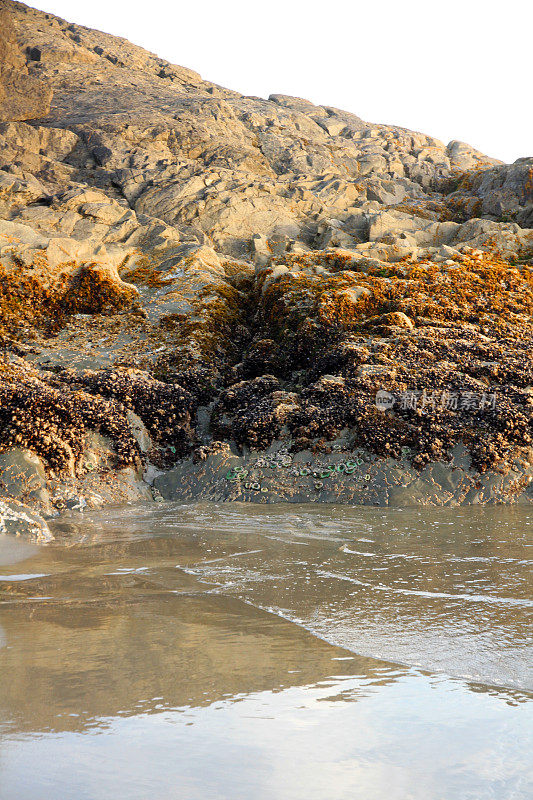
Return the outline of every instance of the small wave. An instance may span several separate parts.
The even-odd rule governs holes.
[[[255,550],[243,551],[230,554],[218,558],[207,560],[202,560],[200,567],[207,564],[211,564],[219,562],[226,561],[227,559],[234,558],[246,555],[257,554],[264,551],[261,549],[257,549]]]
[[[345,546],[341,548],[342,552],[350,554],[351,554],[368,557],[376,557],[378,554],[371,552],[358,551],[354,550],[351,549],[346,546]]]
[[[533,608],[533,600],[484,595],[457,594],[444,592],[433,592],[422,590],[403,589],[377,584],[368,583],[349,576],[322,570],[317,570],[317,574],[322,577],[331,578],[342,580],[374,590],[404,595],[417,596],[428,598],[440,598],[501,605],[515,606],[529,608]]]

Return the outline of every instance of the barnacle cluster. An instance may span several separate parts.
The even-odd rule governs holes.
[[[59,379],[62,383],[70,386],[77,385],[93,395],[117,401],[123,409],[132,409],[143,421],[152,437],[158,444],[173,448],[178,455],[183,455],[188,452],[193,434],[191,427],[191,416],[195,409],[196,401],[194,396],[177,382],[168,383],[157,380],[141,370],[110,370],[95,371],[85,370],[80,373],[65,371],[60,374]]]
[[[390,264],[385,271],[366,264],[359,268],[351,257],[336,253],[325,259],[323,252],[285,258],[288,269],[269,282],[267,272],[259,279],[254,338],[233,373],[236,379],[218,398],[213,419],[215,434],[253,448],[266,448],[282,435],[291,439],[293,449],[324,448],[336,437],[347,432],[349,447],[362,446],[382,456],[400,457],[403,448],[410,447],[415,465],[448,457],[452,447],[460,441],[467,445],[478,469],[498,465],[531,447],[533,428],[531,386],[533,382],[533,270],[529,264],[511,265],[497,253],[469,251],[448,265],[425,260]],[[481,408],[471,403],[443,404],[446,393],[450,396],[495,396],[494,408]],[[402,403],[403,396],[410,392],[416,396],[439,399],[422,407]],[[393,407],[384,410],[376,405],[376,392],[389,391]],[[347,303],[343,292],[348,288],[365,289],[353,303]],[[312,266],[327,263],[328,275],[313,274]]]
[[[113,442],[118,466],[126,466],[140,462],[140,452],[124,413],[124,409],[117,403],[72,387],[57,384],[53,376],[47,377],[19,362],[0,361],[0,450],[18,447],[30,449],[42,458],[48,468],[57,474],[76,475],[83,471],[83,455],[85,448],[85,437],[91,431],[98,431]]]
[[[447,457],[455,443],[466,443],[478,468],[499,465],[528,449],[532,440],[532,400],[533,268],[527,264],[511,264],[496,252],[468,251],[450,263],[406,260],[379,267],[341,251],[286,255],[284,271],[276,261],[260,273],[248,293],[224,283],[227,295],[223,303],[218,291],[194,298],[199,312],[172,321],[177,341],[191,343],[203,332],[211,344],[186,364],[168,349],[150,369],[120,367],[94,370],[61,369],[49,374],[5,362],[0,373],[2,427],[1,446],[22,445],[36,451],[53,470],[79,469],[85,431],[98,429],[115,442],[119,463],[132,463],[139,455],[126,419],[128,409],[134,411],[145,424],[159,454],[151,454],[162,466],[200,446],[196,429],[198,408],[211,402],[208,433],[211,438],[262,451],[278,439],[290,439],[292,449],[327,450],[333,439],[343,435],[347,448],[362,447],[381,456],[401,457],[402,448],[409,447],[416,466]],[[496,396],[494,407],[480,409],[472,404],[424,403],[424,407],[401,402],[406,393],[441,399],[442,393]],[[392,398],[390,409],[376,406],[377,392],[386,390]],[[96,289],[81,295],[79,301],[96,303]]]

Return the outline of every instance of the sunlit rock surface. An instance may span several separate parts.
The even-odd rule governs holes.
[[[388,491],[357,493],[327,478],[319,491],[294,475],[285,490],[273,485],[261,497],[391,503],[529,502],[532,458],[533,157],[505,165],[456,140],[447,145],[422,133],[364,121],[355,114],[276,93],[265,99],[241,96],[123,40],[7,0],[1,3],[0,146],[0,335],[5,357],[0,362],[0,454],[22,451],[40,459],[43,486],[25,493],[0,471],[0,491],[52,514],[64,509],[158,498],[158,480],[171,497],[191,494],[185,476],[203,463],[202,496],[258,499],[252,490],[218,491],[219,474],[209,457],[225,449],[243,462],[277,447],[322,466],[333,452],[350,462],[360,449],[383,468],[379,479]],[[460,483],[453,454],[459,446],[469,454],[468,488],[434,492],[423,476],[433,466],[457,487]],[[391,483],[389,468],[404,476]]]

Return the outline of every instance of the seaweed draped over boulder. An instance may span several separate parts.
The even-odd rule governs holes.
[[[447,321],[470,322],[505,329],[511,324],[518,326],[530,320],[533,313],[533,266],[526,263],[520,265],[512,264],[497,253],[470,250],[444,263],[436,263],[430,258],[414,261],[407,259],[388,264],[379,263],[348,253],[331,252],[292,256],[288,255],[263,272],[258,286],[261,290],[260,307],[262,317],[272,332],[286,335],[305,327],[311,319],[329,328],[356,329],[375,327],[380,324],[382,315],[400,311],[414,321],[421,317]],[[390,319],[390,324],[411,327],[403,318]]]
[[[79,313],[85,314],[114,313],[139,308],[137,290],[119,279],[113,271],[97,263],[83,264],[69,263],[62,265],[62,269],[52,271],[44,264],[38,262],[29,266],[21,263],[15,263],[7,267],[0,263],[0,334],[18,338],[20,331],[32,327],[40,327],[46,331],[51,332],[61,329],[71,315]]]

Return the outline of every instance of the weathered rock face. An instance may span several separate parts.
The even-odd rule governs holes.
[[[38,118],[44,116],[48,113],[52,96],[51,88],[29,72],[24,58],[18,45],[9,7],[2,3],[0,7],[0,122],[11,120],[25,120]]]
[[[474,200],[476,210],[488,219],[516,221],[521,228],[531,229],[533,225],[533,157],[518,159],[514,164],[479,170],[463,175],[459,180],[457,190],[449,197],[449,201],[459,203]]]
[[[409,448],[409,478],[435,463],[451,465],[455,447],[468,448],[472,492],[441,494],[442,502],[483,502],[527,496],[532,444],[533,158],[505,166],[457,140],[446,145],[432,137],[393,126],[372,124],[339,109],[273,93],[267,100],[239,95],[116,37],[4,0],[0,33],[0,335],[5,354],[0,366],[0,454],[39,458],[45,483],[23,499],[46,510],[146,497],[140,470],[152,476],[187,456],[206,464],[220,449],[242,454],[283,444],[294,453],[362,450],[389,465]],[[474,493],[477,474],[488,469],[514,475],[497,493]],[[378,495],[381,503],[409,496],[398,489]],[[19,497],[8,474],[0,488],[6,496]],[[354,498],[336,489],[318,499]]]

